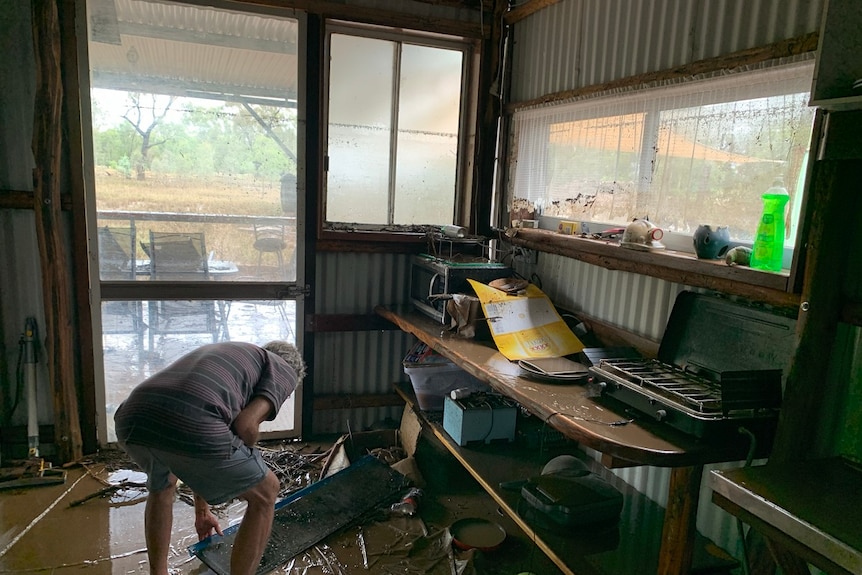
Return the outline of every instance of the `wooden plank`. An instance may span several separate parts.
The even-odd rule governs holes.
[[[60,187],[62,159],[63,91],[61,68],[61,51],[59,18],[55,0],[34,0],[32,4],[32,21],[36,75],[36,87],[34,112],[33,151],[35,160],[34,175],[34,204],[37,238],[40,251],[40,264],[43,280],[43,294],[46,323],[44,327],[49,376],[53,391],[55,438],[58,459],[62,462],[78,460],[83,456],[82,438],[80,426],[74,362],[73,341],[67,334],[73,333],[73,318],[70,300],[71,287],[65,266],[57,264],[68,260],[60,215],[61,203]]]
[[[377,314],[315,314],[307,316],[305,324],[306,330],[317,333],[347,332],[368,331],[397,330],[397,326]]]
[[[671,473],[666,512],[662,530],[662,541],[657,574],[662,575],[684,575],[690,573],[692,564],[693,546],[689,543],[695,538],[696,530],[697,505],[703,471],[703,466],[672,468]]]
[[[397,312],[378,305],[375,311],[398,325],[401,329],[414,335],[472,375],[504,395],[512,398],[551,427],[586,446],[611,456],[628,466],[632,464],[680,467],[723,461],[745,460],[748,448],[730,436],[725,443],[710,444],[645,418],[628,421],[630,417],[625,406],[612,405],[609,401],[596,401],[585,386],[564,386],[539,382],[521,377],[521,371],[516,362],[510,362],[489,342],[461,338],[441,328],[439,324],[414,311]]]
[[[831,349],[836,337],[837,327],[844,303],[841,292],[846,274],[846,231],[854,228],[861,207],[857,188],[862,176],[862,161],[834,160],[821,160],[816,163],[811,194],[814,201],[807,261],[803,284],[802,307],[797,324],[798,344],[787,379],[772,455],[770,461],[780,462],[799,459],[800,454],[816,454],[818,431],[825,396],[821,388],[824,374],[829,370],[831,355],[822,351]]]
[[[548,7],[558,3],[561,0],[529,0],[519,4],[507,12],[505,16],[505,20],[506,24],[511,25],[516,23]]]
[[[700,287],[743,297],[752,301],[766,303],[785,309],[795,309],[799,303],[799,295],[787,292],[789,276],[787,272],[770,273],[739,266],[728,266],[719,261],[697,259],[694,255],[666,250],[655,252],[645,252],[623,248],[616,243],[560,234],[547,230],[521,228],[510,232],[514,235],[508,239],[513,244],[582,261],[611,270],[624,271],[658,278],[685,285]]]
[[[331,394],[315,396],[313,400],[313,408],[315,411],[336,409],[347,409],[377,407],[386,407],[403,405],[403,401],[396,393],[387,393],[385,394]]]

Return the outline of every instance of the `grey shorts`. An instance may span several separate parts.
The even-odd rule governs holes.
[[[147,489],[152,492],[159,492],[168,487],[171,472],[211,505],[216,505],[232,500],[255,486],[266,476],[268,469],[258,450],[247,446],[237,436],[231,446],[231,455],[227,458],[205,458],[184,456],[154,448],[120,442],[120,445],[126,452],[147,474]]]

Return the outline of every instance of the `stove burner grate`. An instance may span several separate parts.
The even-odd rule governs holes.
[[[645,389],[673,403],[703,414],[720,414],[722,410],[722,400],[721,385],[706,378],[686,371],[680,368],[652,359],[601,359],[598,366],[598,371],[603,371],[621,383],[627,383]]]

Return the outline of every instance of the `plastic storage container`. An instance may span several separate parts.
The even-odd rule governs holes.
[[[488,386],[460,368],[443,356],[438,354],[422,342],[418,342],[408,353],[403,362],[404,371],[409,377],[420,409],[424,411],[442,411],[444,407],[444,399],[451,391],[461,388],[468,388],[475,391],[487,390]]]

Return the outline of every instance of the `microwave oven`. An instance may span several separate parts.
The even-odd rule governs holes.
[[[480,258],[472,258],[460,260],[448,260],[425,254],[414,255],[411,262],[410,295],[411,302],[417,310],[442,323],[446,324],[451,320],[446,311],[446,304],[451,294],[464,294],[476,296],[474,291],[467,280],[472,279],[486,284],[496,279],[509,277],[514,274],[513,270],[504,264]]]

